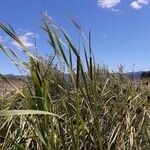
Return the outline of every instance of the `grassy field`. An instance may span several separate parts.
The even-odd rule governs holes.
[[[33,55],[20,40],[12,28],[10,28],[0,23],[0,29],[19,44],[25,54],[29,59],[29,63],[23,67],[27,70],[31,79],[25,80],[26,86],[20,89],[14,84],[10,85],[15,89],[11,95],[6,98],[4,103],[1,107],[0,116],[0,149],[3,150],[30,150],[79,150],[77,149],[86,150],[150,150],[150,93],[146,85],[136,83],[136,82],[129,79],[124,74],[122,68],[120,68],[119,73],[109,73],[106,67],[97,65],[92,54],[91,41],[91,36],[90,32],[86,42],[79,25],[75,21],[70,18],[72,23],[74,24],[80,35],[80,42],[83,46],[78,49],[78,46],[74,45],[65,30],[58,26],[51,20],[43,15],[43,31],[48,35],[48,43],[55,54],[46,61],[43,58]],[[19,60],[19,56],[14,53],[2,45],[0,45],[1,50],[12,60]],[[63,66],[65,63],[65,67],[68,73],[62,71],[54,62],[55,58],[59,61],[59,65]],[[84,58],[80,57],[80,51],[84,52]],[[7,82],[9,81],[2,75],[0,76]]]

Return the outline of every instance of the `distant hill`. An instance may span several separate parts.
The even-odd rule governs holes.
[[[127,77],[132,78],[130,79],[140,80],[142,75],[142,73],[144,73],[148,74],[149,73],[150,75],[150,71],[140,71],[136,72],[130,72],[126,73]],[[9,74],[5,74],[7,75],[3,75],[9,80],[14,80],[18,81],[29,77],[26,76],[24,75],[19,75]],[[70,75],[68,74],[66,74],[66,77],[70,77]]]
[[[25,76],[19,76],[11,74],[7,74],[9,75],[5,75],[3,76],[7,79],[5,80],[4,78],[0,78],[0,93],[4,93],[13,91],[15,89],[7,82],[9,82],[14,86],[20,89],[21,88],[24,86],[23,78],[25,78]]]
[[[5,74],[7,75],[3,75],[8,79],[17,79],[26,78],[26,76],[24,75],[19,75],[9,74]]]
[[[6,74],[8,75],[4,75],[6,79],[10,82],[15,86],[18,88],[22,88],[24,84],[23,79],[27,79],[27,76],[22,76],[24,75],[18,76],[20,75]],[[142,78],[142,74],[145,73],[146,78],[148,74],[148,78],[150,75],[150,71],[140,71],[138,72],[130,72],[126,73],[127,77],[129,77],[131,79],[136,80],[140,80]],[[3,91],[9,91],[13,90],[12,86],[7,83],[4,79],[0,78],[0,92]],[[66,74],[66,77],[70,77],[69,74]]]
[[[128,77],[132,79],[139,80],[141,79],[141,76],[144,71],[140,71],[138,72],[130,72],[126,73]]]
[[[131,72],[127,73],[127,76],[132,79],[137,80],[138,80],[146,78],[150,78],[150,71],[141,71],[137,72]]]

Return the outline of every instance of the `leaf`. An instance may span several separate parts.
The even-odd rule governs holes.
[[[56,114],[44,111],[36,110],[10,110],[6,111],[0,111],[0,117],[8,116],[23,115],[48,115],[53,116],[59,118],[61,118],[61,116],[56,115]]]

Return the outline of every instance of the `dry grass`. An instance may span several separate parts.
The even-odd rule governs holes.
[[[84,58],[81,58],[78,48],[73,43],[68,35],[63,29],[57,26],[50,20],[44,17],[43,22],[44,26],[43,29],[48,36],[48,43],[54,51],[54,55],[60,60],[59,64],[65,64],[69,73],[69,77],[66,77],[64,73],[59,73],[56,70],[52,69],[53,59],[47,64],[43,63],[40,59],[36,57],[26,48],[13,31],[2,24],[0,24],[0,28],[4,31],[21,46],[23,50],[29,58],[29,63],[27,67],[31,78],[31,86],[16,91],[12,96],[8,98],[8,103],[1,108],[0,115],[0,121],[1,125],[0,130],[0,150],[13,149],[51,150],[80,150],[135,150],[146,150],[150,149],[150,100],[149,89],[144,87],[142,85],[138,86],[124,75],[121,67],[119,74],[111,73],[104,67],[97,66],[91,56],[91,38],[89,33],[89,43],[87,48],[85,42],[83,48],[85,54],[86,66],[83,65]],[[12,54],[10,53],[1,44],[1,50],[11,59]],[[20,100],[20,107],[16,106],[19,98]],[[78,30],[81,28],[73,21]],[[87,49],[90,49],[90,56],[88,56]],[[76,66],[76,71],[72,68]]]

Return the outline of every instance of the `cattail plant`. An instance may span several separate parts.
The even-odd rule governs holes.
[[[92,64],[93,66],[92,61],[92,53],[91,40],[91,30],[89,33],[89,51],[90,57],[89,62],[90,62],[89,75],[90,79],[93,80],[93,71]]]
[[[64,29],[56,25],[52,19],[46,15],[42,17],[43,25],[42,29],[47,36],[47,40],[52,54],[52,58],[48,64],[42,61],[40,57],[35,56],[21,41],[12,27],[0,23],[0,30],[7,34],[10,38],[18,43],[25,54],[28,58],[29,61],[25,63],[11,48],[11,51],[0,43],[0,50],[15,64],[17,59],[20,63],[28,72],[28,78],[23,79],[26,85],[20,89],[14,84],[11,83],[4,75],[0,75],[0,77],[14,88],[14,92],[9,94],[11,95],[5,98],[5,103],[2,104],[0,108],[0,150],[13,149],[18,149],[51,150],[120,150],[146,150],[150,149],[150,114],[149,89],[142,86],[142,84],[137,87],[136,83],[126,77],[122,72],[118,73],[109,72],[107,68],[99,65],[95,66],[95,60],[92,55],[91,36],[91,30],[89,33],[88,44],[82,31],[80,26],[73,19],[69,19],[81,33],[81,46],[79,49],[73,42],[70,37]],[[65,64],[67,72],[62,72],[59,67],[52,67],[57,65],[54,60],[54,56],[60,64]],[[84,57],[78,52],[84,52]],[[87,68],[83,63],[84,59],[86,63]],[[76,71],[74,71],[73,67],[76,67]]]

